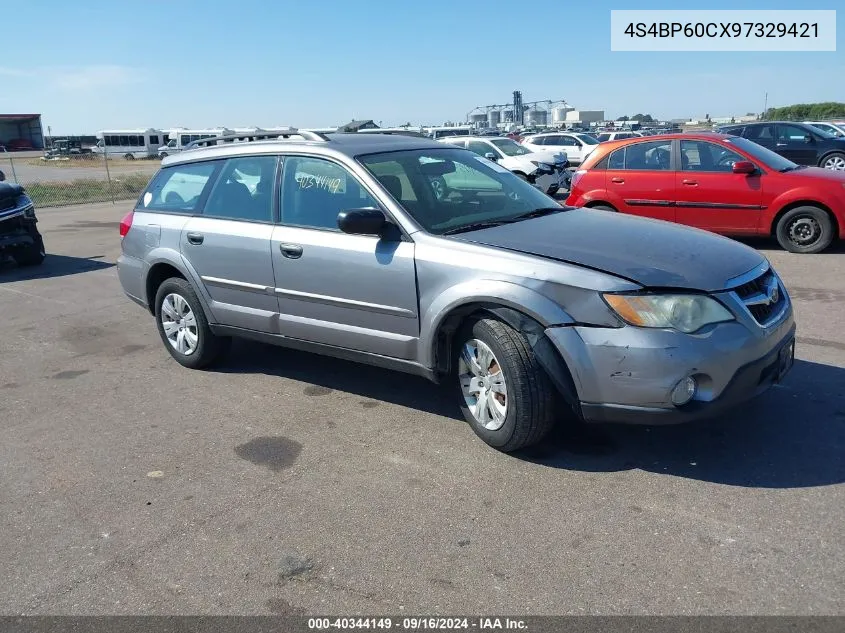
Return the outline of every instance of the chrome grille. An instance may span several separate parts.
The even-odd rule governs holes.
[[[769,269],[756,278],[733,289],[734,292],[749,312],[760,325],[766,325],[781,312],[786,300],[785,294],[776,275]]]

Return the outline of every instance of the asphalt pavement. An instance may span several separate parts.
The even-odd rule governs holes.
[[[501,455],[478,440],[460,418],[456,403],[423,379],[248,342],[237,342],[224,365],[207,371],[184,370],[163,349],[151,316],[123,296],[113,266],[119,250],[118,224],[128,205],[101,204],[39,211],[48,257],[38,269],[0,266],[0,431],[0,570],[0,613],[5,614],[745,614],[845,614],[845,248],[819,256],[788,255],[766,239],[751,244],[767,254],[785,279],[795,302],[799,326],[796,365],[784,384],[729,416],[677,428],[613,427],[560,431],[542,448],[516,455]]]

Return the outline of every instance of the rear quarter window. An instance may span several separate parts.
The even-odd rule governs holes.
[[[152,180],[142,195],[138,205],[138,210],[181,213],[192,213],[197,211],[202,196],[219,165],[218,161],[193,163],[163,168]]]

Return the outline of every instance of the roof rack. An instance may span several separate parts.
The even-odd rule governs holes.
[[[269,131],[257,130],[253,132],[227,134],[225,135],[208,137],[194,141],[185,146],[184,150],[195,149],[199,147],[216,145],[220,142],[232,142],[236,140],[242,140],[246,139],[246,142],[252,142],[280,139],[287,139],[293,136],[299,136],[306,140],[313,141],[329,141],[330,139],[325,134],[296,128],[286,128],[282,131],[276,130]]]

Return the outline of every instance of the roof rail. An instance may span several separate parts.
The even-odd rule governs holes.
[[[271,131],[257,130],[253,132],[227,134],[225,135],[208,137],[194,141],[185,146],[184,150],[195,149],[202,146],[209,146],[216,145],[220,142],[231,142],[236,140],[247,139],[248,142],[271,140],[281,138],[287,139],[293,136],[299,136],[306,140],[313,141],[327,141],[331,140],[323,133],[304,130],[300,130],[296,128],[286,128],[282,131],[276,130]]]

